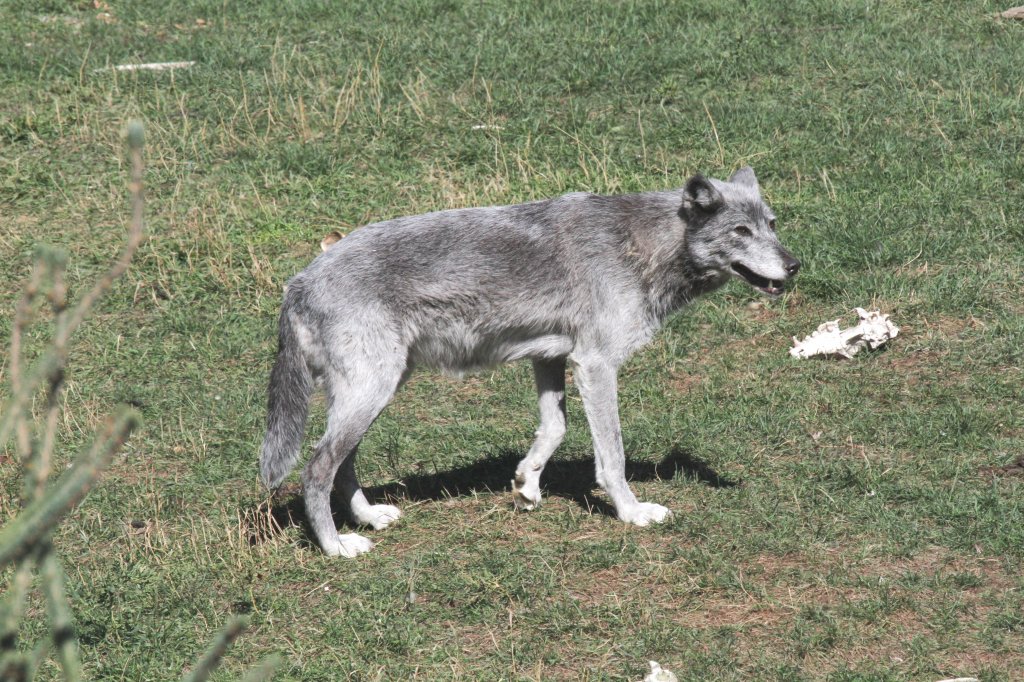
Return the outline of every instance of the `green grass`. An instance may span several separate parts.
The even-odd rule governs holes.
[[[1024,491],[1021,479],[987,473],[1024,455],[1021,390],[1024,361],[1024,25],[996,18],[1004,3],[724,0],[688,2],[218,2],[134,3],[112,0],[106,17],[89,2],[6,0],[0,7],[0,330],[5,336],[35,242],[59,243],[70,252],[72,297],[116,254],[127,219],[122,125],[133,116],[146,121],[149,241],[72,347],[62,444],[73,453],[116,402],[131,402],[146,422],[59,534],[87,673],[94,679],[165,679],[180,676],[233,613],[249,613],[252,627],[232,646],[218,676],[227,680],[276,651],[286,660],[277,680],[637,680],[656,659],[684,680],[930,680],[971,675],[988,682],[1024,678]],[[366,436],[358,463],[365,484],[401,499],[402,523],[371,535],[378,549],[357,561],[329,560],[310,545],[296,486],[268,511],[255,474],[281,285],[316,255],[322,235],[388,217],[449,207],[526,201],[569,191],[622,192],[680,186],[694,171],[720,177],[752,163],[779,218],[781,237],[805,265],[790,295],[755,308],[751,291],[734,283],[680,315],[620,372],[624,437],[637,494],[675,509],[675,520],[654,529],[628,529],[609,516],[593,484],[590,443],[578,395],[569,390],[570,433],[546,475],[546,504],[534,514],[513,513],[508,482],[533,435],[535,407],[528,366],[505,367],[461,381],[417,374]],[[788,340],[857,307],[882,307],[902,329],[890,348],[846,362],[792,360]],[[14,515],[21,484],[17,465],[0,452],[0,519]],[[196,60],[195,68],[161,73],[112,73],[115,63]],[[324,423],[319,404],[310,425],[310,442]],[[49,332],[37,326],[29,345],[38,350]]]

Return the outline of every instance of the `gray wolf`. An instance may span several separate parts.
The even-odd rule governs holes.
[[[339,535],[331,516],[330,494],[335,477],[354,521],[380,530],[398,519],[401,511],[391,505],[369,503],[357,481],[354,460],[362,436],[417,365],[460,373],[526,358],[532,360],[539,400],[540,424],[533,445],[517,467],[512,489],[516,507],[529,510],[541,502],[540,473],[566,432],[565,371],[571,362],[593,439],[597,482],[611,500],[619,520],[642,527],[671,515],[665,506],[638,501],[627,484],[617,401],[617,370],[633,353],[650,341],[668,315],[735,276],[768,296],[778,296],[801,265],[777,239],[774,214],[762,198],[753,169],[744,166],[725,181],[694,175],[681,189],[615,196],[579,193],[518,205],[450,210],[364,225],[324,252],[287,283],[279,324],[279,348],[269,385],[267,433],[261,449],[261,476],[268,488],[277,488],[297,462],[313,387],[321,383],[326,394],[327,427],[302,475],[307,518],[324,553],[352,557],[371,549],[371,541],[355,533]]]

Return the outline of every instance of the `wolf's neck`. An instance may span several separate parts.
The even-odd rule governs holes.
[[[665,220],[660,224],[646,225],[640,231],[634,224],[627,250],[645,291],[652,316],[660,323],[674,312],[684,307],[698,297],[722,286],[728,278],[713,270],[698,267],[687,249],[682,226],[672,220]]]
[[[668,316],[686,306],[700,296],[721,287],[728,278],[715,271],[697,269],[690,262],[684,250],[680,248],[676,257],[663,263],[653,264],[648,270],[644,278],[652,313],[662,323]]]

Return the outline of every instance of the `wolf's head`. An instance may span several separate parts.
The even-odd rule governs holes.
[[[737,171],[725,182],[696,175],[688,181],[683,191],[683,202],[678,214],[686,222],[686,246],[691,266],[702,272],[727,277],[731,275],[742,279],[758,290],[770,296],[780,296],[785,282],[796,274],[801,263],[782,246],[775,232],[775,214],[762,198],[754,171],[748,166]]]

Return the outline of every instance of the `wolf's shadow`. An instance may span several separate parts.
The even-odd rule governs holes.
[[[441,500],[478,493],[510,492],[515,468],[522,456],[520,451],[506,450],[467,465],[431,474],[415,474],[387,484],[366,487],[364,491],[371,503]],[[542,490],[545,495],[569,499],[589,511],[615,517],[614,508],[604,499],[594,495],[596,485],[593,458],[564,460],[551,459],[544,470]],[[729,488],[741,485],[742,481],[724,477],[703,460],[676,446],[659,463],[627,460],[626,472],[628,481],[637,482],[671,479],[681,477],[715,488]],[[306,522],[302,498],[296,486],[289,486],[272,507],[271,513],[280,528],[300,526],[311,544],[315,544],[309,527]],[[337,527],[350,526],[345,503],[332,494],[332,506]],[[257,544],[269,538],[253,538],[251,544]]]
[[[419,474],[408,476],[397,482],[371,487],[366,490],[368,496],[377,500],[437,500],[482,492],[510,492],[515,468],[522,456],[519,451],[505,450],[494,456],[485,458],[464,466],[432,474]],[[545,494],[569,499],[586,508],[614,515],[611,505],[593,496],[596,485],[593,458],[565,460],[551,459],[545,468],[542,479],[542,488]],[[722,477],[704,461],[676,447],[659,463],[643,461],[627,461],[627,480],[638,482],[671,479],[681,475],[716,488],[735,487],[739,482]]]

